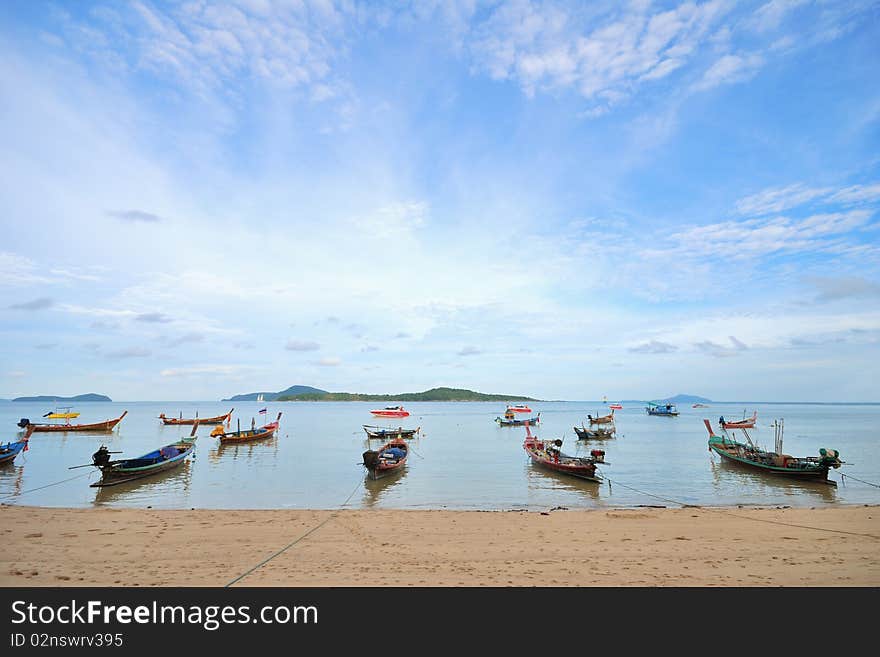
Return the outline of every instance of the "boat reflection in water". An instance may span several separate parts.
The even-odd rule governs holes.
[[[366,477],[364,479],[364,492],[362,496],[360,507],[354,502],[349,502],[347,506],[355,508],[373,508],[377,506],[383,498],[395,498],[394,489],[403,485],[409,471],[409,467],[405,467],[393,476],[381,478],[376,480]],[[400,506],[399,503],[393,506]]]
[[[148,505],[156,507],[179,508],[184,505],[183,501],[189,497],[192,480],[192,471],[195,464],[188,458],[178,467],[145,478],[107,487],[97,488],[94,502],[95,506],[130,505]]]
[[[726,460],[715,460],[710,461],[714,488],[719,498],[743,502],[743,491],[750,491],[750,497],[754,497],[756,504],[765,504],[765,499],[777,499],[780,494],[794,498],[792,501],[796,503],[799,496],[807,495],[814,498],[819,498],[823,502],[831,503],[837,501],[837,488],[821,481],[793,479],[785,476],[756,470],[749,466]]]
[[[579,500],[592,503],[600,501],[600,490],[602,486],[591,481],[540,468],[531,467],[531,463],[525,462],[525,475],[529,492],[541,492],[545,497],[548,492],[564,494],[575,494]],[[561,495],[557,502],[563,506],[571,502]]]
[[[273,453],[277,454],[279,442],[277,434],[272,437],[267,439],[260,439],[248,442],[238,443],[225,443],[219,442],[209,451],[208,456],[209,460],[213,463],[218,462],[221,458],[235,460],[240,458],[245,459],[250,458],[256,454],[257,456],[268,453]]]

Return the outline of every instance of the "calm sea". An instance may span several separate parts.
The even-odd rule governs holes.
[[[564,438],[563,452],[587,455],[592,448],[604,448],[608,464],[600,470],[611,482],[599,485],[544,471],[531,464],[522,448],[524,427],[499,427],[493,420],[505,410],[499,403],[407,403],[411,416],[392,425],[422,428],[403,473],[377,482],[366,480],[360,456],[368,447],[362,424],[392,424],[369,415],[376,403],[138,402],[134,403],[84,403],[77,406],[83,424],[113,418],[128,409],[128,415],[112,434],[34,433],[28,451],[0,469],[0,503],[71,507],[236,508],[354,508],[476,509],[631,507],[642,505],[771,505],[816,506],[842,504],[880,503],[880,489],[849,479],[839,487],[795,482],[728,464],[709,453],[702,419],[735,418],[758,409],[758,426],[752,436],[765,448],[773,449],[772,419],[785,418],[785,453],[802,456],[817,455],[820,447],[836,448],[848,464],[830,476],[840,483],[840,472],[880,484],[880,405],[716,404],[701,410],[682,403],[679,418],[647,417],[642,403],[627,403],[616,414],[617,438],[589,443],[576,442],[572,427],[588,415],[609,412],[600,402],[555,402],[531,404],[534,411],[541,411],[541,423],[534,432],[544,438]],[[195,457],[176,470],[137,482],[101,489],[89,487],[100,475],[92,468],[69,470],[69,466],[90,463],[92,453],[103,443],[127,457],[136,457],[189,433],[189,427],[164,427],[157,418],[159,413],[209,416],[224,413],[232,406],[243,427],[249,427],[259,408],[268,407],[269,419],[282,410],[281,431],[272,441],[222,447],[208,435],[212,427],[200,427]],[[44,403],[2,403],[0,409],[1,440],[14,439],[21,416],[36,421],[53,407]]]

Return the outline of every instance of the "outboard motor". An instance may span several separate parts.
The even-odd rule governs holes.
[[[363,465],[369,469],[374,469],[378,465],[379,461],[379,451],[368,450],[363,453]]]
[[[99,467],[106,466],[110,461],[110,453],[108,449],[105,445],[101,445],[101,447],[92,455],[93,461],[93,466]]]
[[[19,422],[18,421],[17,426],[23,429],[30,425],[30,420],[27,418],[21,418]]]

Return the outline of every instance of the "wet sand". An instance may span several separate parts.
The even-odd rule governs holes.
[[[0,586],[222,586],[319,525],[318,529],[238,583],[249,586],[880,586],[880,506],[810,508],[563,510],[549,512],[360,510],[353,511],[76,509],[0,506],[0,533],[4,547],[0,561]],[[381,567],[392,556],[395,567]]]

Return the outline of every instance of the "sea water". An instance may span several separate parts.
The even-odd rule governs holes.
[[[880,489],[847,478],[841,482],[841,473],[880,484],[880,405],[748,403],[710,405],[709,409],[680,405],[681,415],[675,418],[647,416],[644,403],[626,402],[615,414],[617,433],[612,439],[579,443],[572,428],[592,416],[610,413],[602,402],[534,402],[530,406],[542,421],[531,432],[545,439],[563,438],[564,453],[587,456],[591,449],[605,449],[607,465],[599,467],[605,482],[600,485],[544,470],[530,462],[522,447],[525,427],[501,427],[493,420],[504,413],[504,403],[405,403],[412,415],[402,419],[375,419],[368,411],[387,404],[351,402],[97,402],[78,404],[79,422],[91,423],[129,413],[112,433],[33,433],[28,450],[0,469],[0,503],[59,507],[256,508],[328,509],[333,508],[481,509],[485,510],[700,505],[774,505],[813,506],[880,503]],[[136,457],[188,435],[192,428],[164,426],[156,416],[217,416],[235,407],[231,429],[272,420],[283,411],[279,433],[272,440],[223,446],[210,436],[211,426],[199,427],[195,456],[178,469],[107,489],[88,487],[101,476],[94,468],[68,469],[91,461],[91,455],[103,443],[120,458]],[[717,426],[718,418],[737,419],[758,411],[758,425],[750,434],[764,449],[773,450],[773,419],[785,418],[784,452],[796,456],[817,455],[820,447],[837,449],[847,464],[829,475],[839,486],[796,481],[724,462],[708,451],[704,417]],[[381,441],[366,441],[364,425],[421,427],[403,471],[377,482],[366,479],[361,452],[381,446]],[[14,440],[21,416],[36,422],[53,407],[44,403],[2,402],[0,408],[1,441]]]

